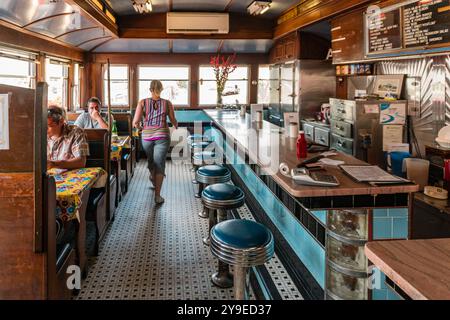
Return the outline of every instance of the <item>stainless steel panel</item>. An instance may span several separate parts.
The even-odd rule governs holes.
[[[95,47],[108,40],[109,39],[111,39],[112,38],[108,36],[103,38],[97,39],[95,39],[91,41],[84,43],[80,46],[78,47],[84,50],[89,51],[93,49]]]
[[[366,91],[366,93],[368,93],[373,92],[373,88],[374,84],[375,76],[350,76],[352,77],[347,77],[347,98],[350,100],[354,100],[356,91],[359,90]]]
[[[39,19],[57,14],[73,12],[73,8],[69,5],[62,1],[54,2],[45,2],[33,0],[2,0],[0,3],[0,19],[7,21],[20,26],[23,26]]]
[[[305,134],[305,137],[308,141],[313,142],[314,140],[314,126],[311,125],[306,123],[303,123],[303,130]]]
[[[103,29],[104,28],[98,27],[93,28],[95,29],[80,30],[72,32],[57,38],[60,40],[73,45],[76,46],[80,44],[89,40],[107,36],[110,34]]]
[[[82,28],[86,28],[96,26],[94,23],[78,13],[69,14],[60,16],[57,16],[34,23],[25,28],[28,30],[46,35],[52,37],[56,37],[70,31]]]
[[[336,92],[336,85],[335,68],[329,61],[317,60],[299,60],[296,77],[298,80],[298,85],[295,86],[299,91],[294,93],[298,95],[298,103],[299,119],[315,118],[316,113],[320,112],[320,108],[323,103],[328,103],[329,97],[334,97]]]
[[[314,130],[314,141],[315,143],[327,146],[329,146],[329,138],[330,132],[328,129],[324,129],[319,127],[315,127]]]
[[[342,100],[336,99],[330,99],[331,111],[331,116],[332,120],[345,121],[353,123],[355,117],[354,116],[355,107],[354,103],[349,103],[349,101]]]
[[[380,74],[404,74],[408,77],[416,77],[420,79],[420,109],[420,115],[412,117],[413,128],[417,137],[422,155],[424,154],[424,148],[425,144],[432,144],[439,130],[446,124],[450,124],[450,55],[439,56],[416,59],[408,59],[396,61],[385,61],[377,63],[377,69]],[[406,86],[406,96],[411,96],[408,88]]]
[[[331,148],[341,151],[350,155],[353,155],[353,139],[348,139],[332,133],[331,136]]]
[[[332,132],[344,137],[351,138],[352,138],[352,124],[347,122],[334,120],[331,120],[330,123],[331,128]]]

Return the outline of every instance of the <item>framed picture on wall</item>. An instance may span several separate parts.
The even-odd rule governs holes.
[[[391,98],[400,99],[402,91],[404,79],[404,75],[378,75],[375,80],[374,87],[374,91],[373,93],[383,98]]]

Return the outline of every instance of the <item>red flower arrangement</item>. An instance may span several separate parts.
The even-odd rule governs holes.
[[[217,87],[217,103],[222,105],[222,94],[225,88],[225,85],[228,79],[229,74],[233,72],[237,67],[234,63],[236,59],[236,53],[231,54],[227,57],[219,54],[211,57],[210,64],[213,68],[215,74]]]

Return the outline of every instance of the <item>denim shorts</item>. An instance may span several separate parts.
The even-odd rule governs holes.
[[[165,173],[165,168],[166,158],[170,145],[170,139],[161,139],[159,140],[148,141],[142,140],[142,145],[145,152],[147,156],[148,162],[148,170],[154,170],[158,173],[163,174]]]

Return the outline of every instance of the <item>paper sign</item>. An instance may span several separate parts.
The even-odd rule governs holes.
[[[383,124],[405,124],[406,118],[406,105],[403,103],[381,103],[380,106],[380,123]]]
[[[0,94],[0,150],[9,150],[9,95],[7,94]]]
[[[378,114],[379,112],[379,106],[376,104],[372,105],[364,105],[364,109],[366,114]]]
[[[410,145],[406,143],[391,143],[387,145],[388,150],[386,151],[391,152],[409,152]]]
[[[401,144],[403,141],[403,126],[399,125],[384,125],[383,128],[383,151],[389,151],[390,146],[394,144]]]

